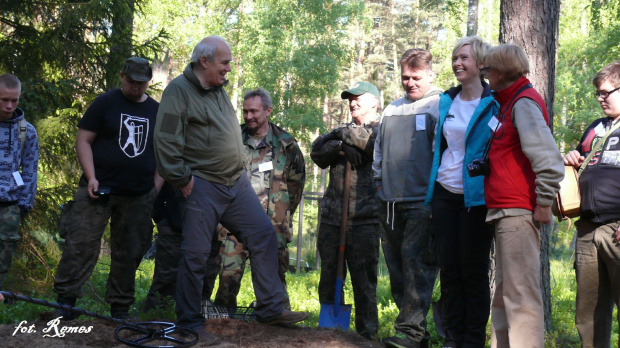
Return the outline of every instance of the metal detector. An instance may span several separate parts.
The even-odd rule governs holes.
[[[117,340],[122,343],[133,347],[154,348],[166,348],[189,347],[196,344],[199,339],[199,335],[193,330],[187,328],[179,327],[172,323],[166,322],[140,322],[134,323],[102,315],[79,308],[64,304],[55,303],[44,300],[16,294],[8,291],[0,291],[0,293],[7,299],[12,299],[64,310],[79,314],[93,317],[122,324],[114,330],[114,335]],[[164,341],[171,344],[161,345],[150,345],[150,343],[156,341]],[[125,336],[126,332],[132,335]]]

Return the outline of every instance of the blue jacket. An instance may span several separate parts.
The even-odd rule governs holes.
[[[466,166],[475,159],[483,156],[485,147],[492,133],[488,123],[493,115],[497,115],[499,108],[491,93],[489,85],[483,82],[484,90],[482,94],[480,103],[474,112],[466,130],[466,138],[464,164],[463,169],[464,203],[466,207],[480,206],[485,204],[484,193],[484,176],[469,177]],[[442,155],[447,147],[447,143],[443,135],[443,127],[446,116],[455,97],[461,90],[462,86],[459,85],[448,90],[441,95],[439,106],[439,118],[435,140],[433,160],[429,184],[425,202],[427,205],[431,203],[433,197],[434,189]]]

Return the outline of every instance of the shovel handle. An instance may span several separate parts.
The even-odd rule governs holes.
[[[344,276],[344,257],[346,238],[347,226],[348,220],[349,200],[350,196],[351,176],[351,164],[347,159],[346,164],[345,181],[343,191],[343,201],[341,221],[340,230],[340,240],[338,252],[337,277],[343,280]],[[342,289],[337,289],[338,292]]]

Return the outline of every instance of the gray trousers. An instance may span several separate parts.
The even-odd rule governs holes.
[[[270,220],[265,213],[245,173],[242,174],[232,187],[210,182],[194,176],[194,186],[191,194],[182,200],[180,204],[183,222],[183,232],[182,251],[177,280],[177,299],[176,303],[177,325],[190,328],[202,325],[204,318],[200,315],[201,298],[213,236],[219,222],[249,248],[252,268],[252,279],[257,302],[255,313],[260,321],[267,321],[283,312],[283,293],[282,284],[278,275],[278,244],[275,230]]]

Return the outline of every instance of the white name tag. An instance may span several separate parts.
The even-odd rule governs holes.
[[[13,176],[18,187],[19,186],[23,186],[24,184],[24,183],[20,174],[21,173],[17,172],[18,171],[12,173]]]
[[[263,172],[272,170],[273,168],[273,164],[270,160],[270,162],[264,162],[259,164],[259,172]]]
[[[424,114],[417,114],[416,117],[416,131],[421,131],[426,130],[426,115]]]
[[[488,123],[488,125],[492,131],[496,131],[494,130],[499,129],[500,126],[501,128],[501,123],[499,123],[498,119],[494,116],[493,116]],[[499,127],[498,126],[499,124]]]

